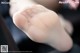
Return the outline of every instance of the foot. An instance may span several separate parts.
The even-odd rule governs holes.
[[[24,31],[25,34],[29,36],[28,37],[32,40],[36,42],[43,43],[47,44],[55,48],[60,51],[68,51],[72,46],[72,41],[68,34],[67,34],[61,25],[60,21],[57,14],[54,12],[50,10],[49,10],[46,8],[40,5],[36,5],[34,6],[30,7],[32,8],[25,8],[24,10],[20,11],[19,11],[13,15],[13,20],[15,25],[23,31]]]

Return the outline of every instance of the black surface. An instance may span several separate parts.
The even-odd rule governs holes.
[[[6,26],[6,25],[2,16],[0,14],[0,45],[8,45],[9,49],[9,51],[18,51],[18,49],[10,33]],[[16,52],[12,52],[10,53],[14,53]]]

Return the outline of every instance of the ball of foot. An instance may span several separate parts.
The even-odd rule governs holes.
[[[40,5],[36,5],[34,6],[30,7],[32,8],[25,8],[25,9],[14,14],[13,17],[14,24],[23,31],[24,31],[25,34],[29,36],[28,37],[32,40],[36,42],[43,43],[47,44],[55,48],[60,51],[69,51],[67,50],[71,49],[72,45],[72,41],[68,34],[67,34],[61,25],[58,15],[53,11],[49,10],[46,8]]]

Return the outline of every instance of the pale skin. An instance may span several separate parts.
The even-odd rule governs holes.
[[[15,1],[17,3],[15,5],[11,4],[11,8],[10,12],[13,18],[13,21],[16,26],[20,29],[27,35],[28,35],[28,37],[32,40],[36,42],[48,44],[49,45],[60,51],[67,51],[71,49],[73,44],[72,39],[70,37],[65,31],[60,22],[59,16],[53,11],[52,11],[41,5],[37,4],[33,3],[35,2],[31,2],[30,3],[29,7],[30,6],[29,8],[27,4],[26,6],[26,2],[30,2],[28,0],[27,1],[25,0],[19,0],[19,2],[15,0],[11,0],[11,1]],[[23,4],[18,3],[20,2]]]

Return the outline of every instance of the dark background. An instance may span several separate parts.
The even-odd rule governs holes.
[[[42,44],[31,41],[26,35],[13,24],[12,19],[9,14],[9,10],[10,6],[8,4],[4,5],[6,4],[0,4],[0,11],[2,15],[4,18],[4,20],[9,31],[10,31],[11,35],[12,36],[14,41],[15,41],[15,43],[21,52],[22,51],[33,51],[33,53],[62,53],[58,51],[57,51],[51,47],[47,45]],[[76,10],[70,10],[69,8],[65,8],[65,6],[62,7],[56,12],[62,14],[64,18],[68,20],[72,23],[74,30],[72,34],[72,37],[74,44],[73,48],[69,51],[65,53],[80,53],[80,7]],[[5,39],[3,38],[2,37],[3,32],[2,31],[1,24],[0,26],[0,44],[4,44],[3,43]],[[0,0],[0,2],[2,1],[6,1],[4,0]],[[3,42],[1,42],[2,39]],[[5,0],[7,1],[9,0]]]

